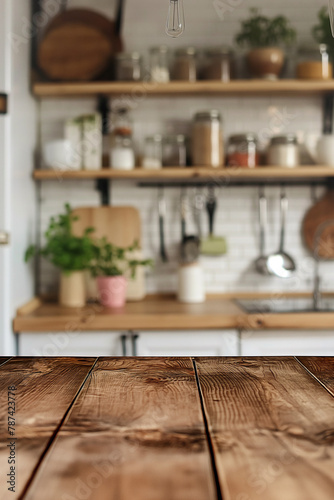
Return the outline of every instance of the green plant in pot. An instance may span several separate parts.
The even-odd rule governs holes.
[[[51,218],[45,236],[46,244],[39,250],[34,246],[30,246],[27,250],[25,256],[25,262],[31,259],[34,255],[38,254],[45,258],[61,271],[59,298],[60,304],[67,307],[82,307],[86,304],[85,270],[89,269],[91,262],[95,256],[95,246],[90,234],[94,232],[94,228],[87,228],[82,237],[74,237],[72,228],[73,224],[79,218],[72,215],[70,204],[65,204],[65,213]]]
[[[302,47],[300,51],[302,59],[297,68],[297,74],[298,78],[311,79],[331,79],[333,76],[333,68],[332,64],[334,53],[334,40],[332,35],[329,16],[327,7],[322,7],[318,13],[318,22],[312,29],[312,34],[316,45],[306,47]]]
[[[131,257],[139,247],[136,241],[132,246],[125,248],[121,248],[108,242],[106,238],[103,238],[95,244],[94,251],[94,259],[90,267],[91,273],[97,280],[97,285],[99,297],[101,304],[109,308],[120,308],[124,307],[126,300],[127,278],[134,277],[138,267],[143,266],[150,266],[154,263],[150,260],[136,260]]]
[[[253,8],[250,11],[250,17],[242,22],[240,31],[236,36],[236,42],[241,47],[248,47],[250,50],[247,55],[247,62],[250,72],[253,77],[269,79],[276,79],[281,75],[285,60],[285,55],[282,46],[289,46],[296,40],[296,31],[292,28],[288,19],[284,16],[278,16],[271,18],[261,15],[259,9]]]

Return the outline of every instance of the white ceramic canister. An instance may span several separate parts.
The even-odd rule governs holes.
[[[316,152],[317,163],[321,165],[334,167],[334,135],[325,135],[319,138],[317,145]]]
[[[197,262],[189,264],[181,264],[179,268],[178,275],[178,299],[180,302],[191,303],[201,303],[205,301],[205,295],[204,274],[201,265]]]

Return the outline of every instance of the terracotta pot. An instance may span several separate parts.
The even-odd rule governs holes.
[[[73,272],[68,275],[64,273],[61,274],[60,284],[59,301],[60,305],[67,307],[84,307],[86,303],[85,273],[82,270],[77,272]]]
[[[99,294],[100,301],[103,306],[110,308],[120,308],[124,307],[126,301],[127,279],[123,276],[108,277],[97,277],[97,283]]]
[[[255,49],[251,51],[247,54],[247,61],[249,69],[253,77],[275,80],[279,77],[283,68],[285,57],[284,53],[281,49],[274,47],[269,47],[267,48],[263,48]]]

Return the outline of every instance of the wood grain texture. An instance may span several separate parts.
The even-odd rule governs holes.
[[[195,377],[191,360],[173,358],[149,359],[112,359],[102,358],[97,364],[89,381],[85,386],[41,467],[27,495],[25,500],[45,500],[45,492],[48,491],[48,500],[71,500],[84,497],[93,500],[167,500],[212,500],[216,498],[216,494]]]
[[[275,167],[261,167],[254,169],[236,168],[225,168],[195,167],[179,168],[165,167],[161,170],[155,171],[138,167],[130,171],[123,171],[107,168],[91,171],[87,170],[73,171],[65,171],[40,169],[33,172],[34,179],[39,180],[55,180],[60,181],[70,179],[114,179],[150,181],[189,180],[208,180],[215,181],[220,179],[225,180],[231,179],[233,182],[249,180],[258,180],[287,179],[291,180],[310,179],[320,179],[334,176],[334,170],[330,167],[313,165],[293,168]]]
[[[159,96],[212,95],[221,95],[226,94],[234,95],[243,94],[248,95],[293,94],[301,97],[306,94],[321,94],[334,91],[334,80],[322,81],[280,80],[275,81],[263,80],[235,80],[230,82],[208,81],[187,82],[173,81],[168,83],[142,82],[135,83],[115,82],[71,83],[36,83],[33,88],[34,96],[45,97],[75,97],[101,94],[118,95],[125,93],[130,93],[143,92],[147,95]]]
[[[5,365],[6,362],[12,358],[9,357],[0,357],[0,367],[4,365]]]
[[[334,496],[334,399],[292,358],[210,358],[205,359],[195,359],[209,428],[211,434],[217,469],[224,499],[253,500],[332,500]]]
[[[310,372],[311,372],[314,377],[334,396],[334,357],[297,357],[298,361]]]
[[[47,446],[49,441],[77,393],[94,362],[94,359],[75,358],[60,358],[56,359],[48,358],[13,358],[0,368],[0,491],[0,499],[16,499],[20,496]],[[6,480],[6,475],[9,471],[7,463],[9,436],[7,426],[7,406],[8,386],[16,386],[16,420],[17,456],[16,471],[17,477],[15,494],[7,491]]]

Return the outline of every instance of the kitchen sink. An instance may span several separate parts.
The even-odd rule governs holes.
[[[324,297],[320,299],[318,309],[314,308],[313,298],[309,297],[301,298],[288,298],[284,298],[252,299],[236,300],[236,303],[246,312],[251,314],[256,313],[288,313],[323,312],[334,312],[334,297]]]

